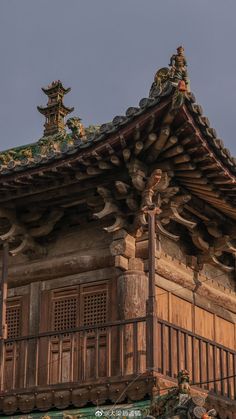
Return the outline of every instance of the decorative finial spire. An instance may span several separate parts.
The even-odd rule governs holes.
[[[72,112],[75,109],[66,107],[63,103],[63,99],[64,95],[70,91],[71,88],[65,89],[60,80],[52,82],[48,87],[42,89],[44,93],[48,96],[48,102],[46,107],[37,106],[37,108],[41,114],[45,116],[46,120],[44,125],[45,129],[44,132],[44,136],[53,135],[60,132],[65,132],[65,125],[64,120],[65,116]]]

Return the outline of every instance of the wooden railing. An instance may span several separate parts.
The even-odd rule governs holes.
[[[147,372],[146,329],[146,318],[138,318],[133,320],[114,322],[87,328],[82,327],[68,331],[50,332],[33,336],[4,340],[3,349],[1,383],[1,391],[18,391],[19,393],[37,386],[44,387],[55,385],[63,386],[64,383],[84,383],[99,380],[106,380],[112,377],[124,377],[128,375],[138,375]],[[236,395],[236,377],[222,379],[236,374],[236,352],[216,343],[162,320],[158,319],[156,326],[158,330],[158,342],[154,349],[157,353],[157,360],[153,370],[166,377],[176,378],[178,373],[182,369],[189,370],[192,381],[197,386],[228,398],[235,399]]]
[[[176,378],[178,373],[181,369],[187,369],[190,373],[192,383],[202,388],[211,392],[234,400],[236,396],[236,367],[236,352],[221,345],[162,320],[158,320],[158,339],[159,343],[158,358],[158,372],[164,375],[172,378]],[[224,379],[226,377],[233,377]]]
[[[146,371],[146,351],[145,342],[146,326],[145,317],[132,320],[115,322],[91,327],[82,327],[67,331],[43,333],[36,336],[31,336],[14,339],[8,339],[4,341],[3,359],[1,383],[1,390],[5,391],[30,388],[38,386],[43,387],[56,384],[83,382],[112,377],[122,377],[132,374],[138,374]]]

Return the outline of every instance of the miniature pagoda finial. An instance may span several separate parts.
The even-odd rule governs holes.
[[[70,91],[70,88],[65,89],[60,80],[52,82],[48,87],[42,89],[44,93],[48,96],[48,102],[46,107],[37,106],[40,113],[44,115],[46,119],[44,126],[45,128],[44,132],[44,136],[48,136],[56,134],[56,133],[65,132],[65,125],[64,120],[65,116],[72,112],[75,109],[66,107],[63,103],[63,99],[64,95]]]

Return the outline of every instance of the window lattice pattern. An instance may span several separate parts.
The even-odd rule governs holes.
[[[10,338],[16,338],[20,336],[20,323],[21,311],[20,306],[13,306],[11,307],[7,307],[6,315],[7,331],[7,337]]]
[[[76,327],[77,311],[77,298],[76,296],[74,297],[70,297],[59,300],[54,301],[53,320],[53,330],[58,331],[66,330],[71,329]]]
[[[103,292],[85,295],[84,298],[84,326],[94,326],[94,325],[106,323],[107,317],[107,293],[108,292],[104,291]]]

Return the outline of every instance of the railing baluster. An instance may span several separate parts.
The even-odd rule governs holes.
[[[99,376],[99,337],[100,337],[99,333],[99,329],[97,328],[96,327],[95,338],[95,378],[98,378]]]
[[[120,333],[119,339],[120,359],[120,375],[123,376],[124,374],[124,325],[120,325],[119,329]]]
[[[202,350],[202,340],[200,339],[198,339],[199,347],[199,381],[202,382],[203,380],[202,370],[203,368]],[[203,387],[203,385],[200,386]]]
[[[168,331],[169,335],[169,374],[171,378],[173,373],[172,366],[172,327],[169,327]]]
[[[192,358],[192,381],[195,382],[195,350],[194,345],[195,347],[194,343],[195,345],[195,338],[192,336],[191,348],[192,352],[191,356]]]
[[[186,333],[184,333],[184,361],[185,365],[184,367],[187,371],[189,367],[188,345],[188,334]]]
[[[58,382],[62,382],[62,368],[63,356],[62,358],[63,353],[62,348],[63,350],[62,346],[63,342],[63,335],[60,335],[59,338],[59,342],[58,359]]]
[[[234,385],[233,398],[235,401],[236,395],[236,354],[233,354],[233,373],[234,377],[233,379]]]
[[[210,376],[209,369],[209,344],[207,341],[206,346],[206,381],[209,381],[210,377],[209,379]],[[207,383],[207,388],[209,391],[209,383]]]
[[[165,374],[165,356],[164,339],[164,324],[161,324],[161,346],[160,344],[161,350],[161,373],[164,374]]]
[[[138,372],[138,335],[137,337],[138,333],[137,323],[134,323],[133,326],[133,372],[134,374]]]
[[[38,384],[38,380],[39,364],[39,349],[40,339],[38,339],[40,338],[36,339],[36,349],[35,356],[36,354],[35,367],[36,368],[35,375],[35,386],[39,385]]]
[[[229,376],[230,375],[229,370],[229,362],[230,352],[226,352],[226,376]],[[230,383],[230,379],[227,379],[227,396],[230,397],[230,390],[231,388]]]
[[[82,352],[81,350],[82,356],[82,380],[86,380],[86,376],[87,358],[87,333],[85,330],[82,336]]]
[[[51,345],[52,336],[47,339],[47,361],[46,365],[43,365],[43,366],[46,370],[47,380],[47,384],[50,384],[50,380],[51,366],[51,352],[52,354]]]
[[[23,349],[24,355],[24,365],[23,363],[24,368],[23,383],[23,387],[26,388],[27,386],[27,373],[28,367],[27,369],[28,359],[28,348],[29,342],[27,339],[24,343],[24,351]]]
[[[3,339],[1,340],[0,341],[0,354],[2,355],[2,359],[0,361],[0,390],[3,391],[4,389],[3,385],[4,379],[4,375],[5,367],[4,369],[5,362],[5,358],[6,344],[5,344]]]
[[[13,373],[12,377],[13,389],[16,388],[16,372],[17,356],[17,349],[16,349],[18,345],[17,344],[16,342],[13,347]]]
[[[224,376],[223,367],[223,352],[221,348],[220,349],[220,375],[218,376],[222,377]],[[220,380],[221,388],[221,394],[224,395],[224,380],[222,380],[221,382]]]
[[[177,328],[177,371],[181,370],[180,369],[180,334],[179,336],[180,332]]]
[[[216,380],[215,382],[216,378],[216,371],[217,367],[216,362],[216,347],[214,344],[213,349],[213,373],[214,387],[214,391],[217,395],[218,390]]]
[[[75,347],[75,336],[74,334],[70,334],[70,381],[73,382],[74,374],[74,363]]]
[[[111,376],[111,358],[112,354],[111,345],[111,328],[109,327],[106,334],[106,376],[109,377]]]

